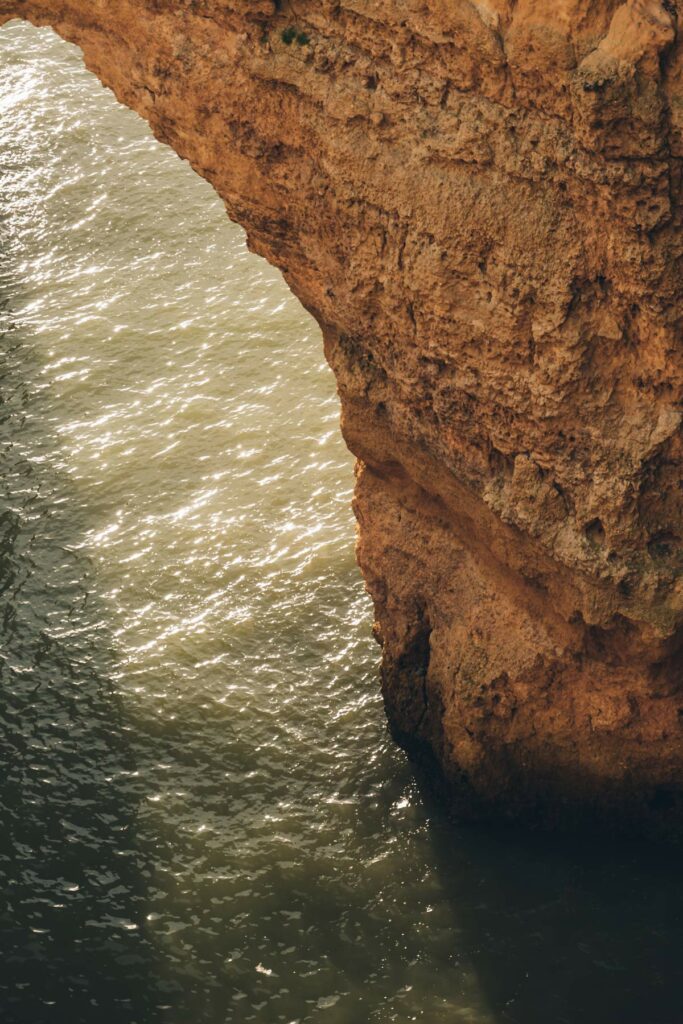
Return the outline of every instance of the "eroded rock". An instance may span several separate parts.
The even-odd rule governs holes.
[[[344,437],[360,461],[356,494],[359,561],[375,603],[386,708],[396,737],[436,771],[460,811],[568,821],[583,813],[669,835],[683,835],[682,277],[683,58],[677,0],[309,0],[0,0],[0,21],[16,15],[53,28],[83,49],[88,67],[214,185],[256,251],[281,268],[290,286],[319,322],[340,391]]]

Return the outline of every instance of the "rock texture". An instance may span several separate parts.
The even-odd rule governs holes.
[[[16,15],[49,26],[82,48],[88,67],[217,189],[254,250],[282,269],[290,287],[320,323],[341,396],[343,434],[357,459],[358,559],[375,603],[386,708],[396,737],[434,771],[461,813],[517,815],[566,823],[583,814],[670,835],[683,835],[682,276],[683,64],[678,0],[73,0],[0,0],[0,22]]]

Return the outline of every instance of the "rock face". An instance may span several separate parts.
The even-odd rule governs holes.
[[[320,323],[341,396],[343,434],[357,459],[358,559],[375,603],[386,709],[396,738],[430,766],[459,811],[568,822],[583,814],[656,832],[683,835],[682,321],[683,317],[683,46],[677,0],[121,0],[0,0],[0,22],[16,15],[53,28],[83,49],[88,67],[217,189],[254,249],[280,268],[294,292]]]

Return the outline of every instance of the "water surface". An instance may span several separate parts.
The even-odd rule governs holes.
[[[0,380],[0,684],[0,885],[0,1020],[14,1022],[180,1024],[425,1022],[429,1024],[681,1024],[683,1003],[678,987],[683,889],[675,866],[653,851],[542,840],[454,827],[425,802],[402,755],[388,739],[376,682],[378,652],[370,636],[371,612],[353,558],[352,463],[339,438],[337,401],[317,329],[272,269],[251,254],[213,192],[84,70],[78,52],[48,32],[13,23],[0,32],[0,306],[3,368]]]

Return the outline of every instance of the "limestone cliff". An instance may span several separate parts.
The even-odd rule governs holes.
[[[53,28],[83,49],[88,67],[218,190],[255,250],[281,269],[294,292],[320,323],[341,396],[343,434],[357,459],[358,559],[375,603],[386,709],[396,736],[426,763],[438,764],[444,787],[459,810],[567,820],[583,811],[673,834],[683,834],[682,278],[683,48],[678,31],[679,0],[54,0],[0,0],[0,22],[16,15]]]

